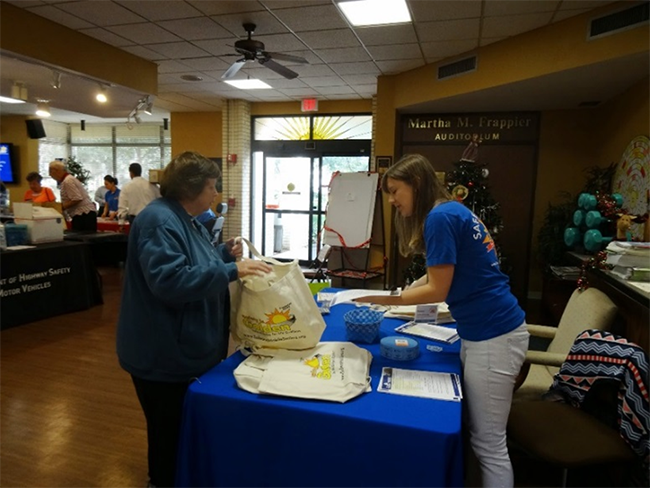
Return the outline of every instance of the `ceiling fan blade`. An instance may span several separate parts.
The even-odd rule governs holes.
[[[243,66],[246,62],[246,58],[241,58],[243,59],[238,60],[229,67],[227,71],[223,74],[221,78],[224,79],[230,78],[234,76]]]
[[[298,73],[295,72],[283,66],[268,58],[259,59],[259,63],[268,68],[269,68],[279,74],[288,79],[293,79],[298,77]]]
[[[308,64],[308,61],[304,58],[297,56],[290,55],[281,53],[269,52],[265,52],[266,57],[275,59],[276,60],[291,62],[303,64]]]

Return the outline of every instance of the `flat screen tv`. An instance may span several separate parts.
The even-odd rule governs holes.
[[[0,143],[0,180],[5,183],[18,183],[19,179],[19,169],[15,149],[12,143]]]

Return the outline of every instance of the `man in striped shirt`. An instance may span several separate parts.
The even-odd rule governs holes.
[[[58,182],[60,189],[62,207],[64,214],[68,220],[71,220],[71,229],[77,231],[97,232],[97,215],[95,205],[90,198],[83,184],[76,178],[67,172],[65,164],[60,161],[52,161],[49,166],[49,175]]]

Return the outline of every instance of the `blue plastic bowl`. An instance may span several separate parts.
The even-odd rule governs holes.
[[[380,312],[366,308],[359,308],[345,313],[344,318],[346,329],[346,335],[348,340],[353,342],[372,343],[378,339],[380,325],[383,318],[383,312]]]

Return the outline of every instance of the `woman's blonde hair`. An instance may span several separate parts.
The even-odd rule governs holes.
[[[176,156],[164,169],[160,185],[161,196],[179,201],[188,200],[193,200],[202,192],[205,187],[207,180],[211,178],[218,179],[221,177],[221,172],[216,162],[203,156],[199,153],[187,151]]]
[[[388,193],[388,179],[402,181],[413,188],[413,211],[410,217],[405,217],[396,211],[395,220],[395,229],[398,237],[400,254],[407,256],[412,253],[421,253],[426,251],[424,239],[424,226],[428,213],[436,204],[451,200],[451,196],[442,182],[438,178],[432,165],[427,158],[419,154],[407,154],[389,168],[383,176],[381,185],[384,192]]]

